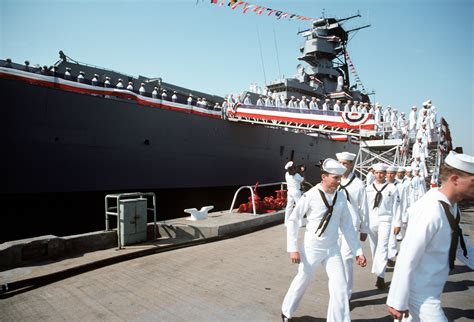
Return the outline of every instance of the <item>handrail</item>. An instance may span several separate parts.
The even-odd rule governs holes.
[[[147,211],[153,210],[153,215],[154,225],[153,230],[154,240],[157,236],[156,210],[156,198],[155,193],[151,192],[144,193],[140,192],[136,192],[132,193],[110,194],[105,196],[105,221],[106,231],[110,231],[109,226],[108,215],[117,215],[117,231],[118,249],[122,249],[122,246],[120,238],[121,232],[119,220],[120,218],[119,214],[120,210],[119,204],[120,200],[130,198],[139,197],[142,199],[146,199],[142,197],[152,197],[153,204],[153,208],[146,207]],[[109,211],[108,204],[108,200],[112,198],[117,198],[117,212],[113,212]]]
[[[234,195],[232,203],[229,210],[229,213],[232,213],[233,207],[234,207],[237,196],[240,191],[246,188],[250,189],[252,201],[253,209],[253,215],[256,216],[256,211],[254,195],[253,188],[257,185],[252,185],[254,186],[243,186],[239,187]],[[283,189],[283,185],[286,185],[286,182],[276,182],[278,183],[259,184],[258,187],[262,187],[280,185],[282,191]]]

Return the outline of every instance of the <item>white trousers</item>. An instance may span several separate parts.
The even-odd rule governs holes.
[[[441,306],[440,299],[432,297],[417,295],[410,293],[409,308],[409,312],[410,316],[407,318],[403,318],[402,321],[407,322],[446,322],[448,321]]]
[[[379,277],[383,278],[385,273],[388,257],[388,246],[390,234],[391,226],[391,222],[385,222],[381,221],[383,222],[379,222],[377,226],[371,226],[369,232],[369,241],[372,255],[373,263],[372,268],[372,272]]]
[[[393,231],[395,226],[393,225],[393,221],[392,221],[389,238],[388,249],[388,259],[394,259],[396,256],[398,251],[397,248],[397,235],[395,235]]]
[[[288,217],[290,216],[295,206],[296,202],[300,199],[301,195],[301,191],[295,190],[291,190],[290,188],[287,193],[287,202],[285,212],[285,225],[286,225]]]
[[[316,268],[320,265],[323,265],[329,278],[328,286],[329,290],[329,302],[327,314],[327,321],[341,322],[350,321],[350,316],[349,303],[347,295],[347,284],[340,252],[338,247],[334,247],[330,250],[318,248],[317,244],[309,233],[305,233],[304,249],[300,252],[301,262],[298,267],[298,272],[291,284],[284,298],[282,306],[282,313],[289,318],[293,317],[293,313],[295,312],[307,288],[314,276]]]
[[[348,299],[350,299],[352,294],[353,284],[353,271],[354,255],[351,250],[349,246],[342,233],[340,233],[338,243],[340,247],[340,251],[345,273],[347,284]]]

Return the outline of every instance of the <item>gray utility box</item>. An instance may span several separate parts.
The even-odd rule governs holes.
[[[122,245],[129,245],[147,240],[147,199],[141,198],[139,199],[132,199],[120,200],[119,205],[119,214],[120,236],[119,236]]]

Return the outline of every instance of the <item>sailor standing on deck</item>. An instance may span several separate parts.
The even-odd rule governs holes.
[[[354,229],[360,233],[360,240],[365,241],[367,237],[369,227],[368,218],[368,213],[367,198],[365,184],[352,172],[354,165],[355,154],[347,152],[340,153],[336,153],[337,160],[347,169],[342,176],[340,185],[338,190],[345,193]],[[348,285],[348,298],[351,299],[353,284],[353,266],[354,256],[348,244],[341,231],[340,230],[338,244],[339,242],[341,255],[343,261],[346,278]]]
[[[387,302],[389,313],[396,319],[409,316],[411,321],[427,321],[431,322],[448,321],[441,307],[440,297],[450,270],[454,268],[454,262],[456,257],[470,268],[474,270],[474,248],[467,237],[463,236],[462,228],[459,223],[461,214],[458,205],[461,200],[474,198],[474,157],[464,154],[458,154],[450,152],[440,170],[442,185],[441,189],[432,189],[421,199],[409,209],[411,221],[400,249],[399,259],[395,268]]]
[[[336,102],[333,107],[333,111],[338,112],[339,112],[341,108],[340,107],[341,102],[340,100],[336,100]]]
[[[303,195],[288,219],[287,224],[287,250],[293,263],[299,263],[298,272],[291,284],[282,304],[282,321],[289,321],[293,316],[305,291],[314,275],[316,269],[320,264],[325,267],[329,280],[329,303],[327,315],[327,321],[332,322],[350,321],[349,301],[347,295],[347,284],[337,240],[341,229],[352,251],[356,256],[357,264],[363,267],[367,264],[354,229],[344,193],[337,190],[342,175],[347,169],[334,159],[326,159],[322,165],[322,181]],[[304,240],[303,247],[298,247],[299,222],[306,215],[308,220]]]
[[[287,222],[288,218],[291,214],[297,201],[301,198],[301,184],[305,179],[297,172],[298,168],[294,165],[293,161],[289,161],[285,166],[285,170],[287,170],[285,175],[285,179],[287,184],[287,202],[285,212],[285,225]]]
[[[369,166],[368,171],[366,178],[366,186],[368,186],[372,184],[374,182],[375,178],[373,166]]]
[[[351,111],[351,107],[352,101],[350,100],[348,100],[346,104],[344,106],[344,112],[349,112]]]
[[[309,109],[312,110],[318,110],[319,108],[317,103],[317,99],[316,97],[312,97],[312,98],[309,104]]]
[[[330,103],[330,99],[325,99],[325,103],[323,103],[322,108],[323,111],[328,111],[329,109]]]
[[[299,108],[302,110],[307,110],[308,108],[306,101],[306,96],[302,96],[302,98],[299,104]]]
[[[245,105],[253,105],[251,100],[250,95],[251,94],[247,93],[243,103]]]
[[[375,286],[380,289],[385,289],[385,283],[384,276],[387,265],[388,257],[388,246],[391,227],[394,226],[394,233],[398,234],[401,226],[400,207],[400,200],[397,188],[392,184],[385,181],[387,165],[380,163],[373,165],[375,172],[375,183],[366,187],[369,212],[369,239],[373,261],[372,271],[377,277]]]

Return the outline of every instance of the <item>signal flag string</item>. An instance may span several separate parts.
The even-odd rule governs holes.
[[[233,10],[237,8],[241,9],[244,14],[251,11],[258,15],[267,14],[265,15],[269,16],[273,15],[278,19],[286,18],[290,19],[294,19],[304,21],[315,21],[316,19],[286,12],[280,10],[268,8],[267,7],[255,5],[244,1],[230,0],[211,0],[211,4],[218,4],[220,8],[225,5],[229,7]]]
[[[362,90],[361,92],[365,94],[367,92],[364,86],[361,81],[359,76],[351,59],[347,50],[345,52],[345,57],[347,61],[347,63],[351,72],[354,76],[356,83],[361,86]]]

